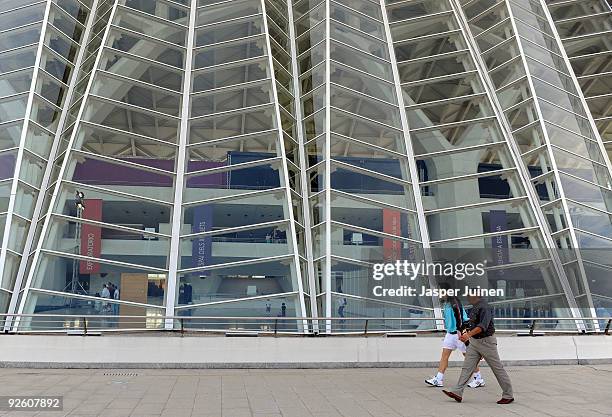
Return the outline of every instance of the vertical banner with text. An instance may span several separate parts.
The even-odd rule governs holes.
[[[212,236],[195,237],[192,241],[192,267],[203,267],[211,264],[212,250]],[[213,217],[213,207],[209,204],[197,206],[193,208],[192,233],[198,233],[210,231],[212,230]],[[197,274],[201,276],[206,276],[210,275],[210,271],[202,271]]]
[[[99,258],[101,254],[101,227],[84,223],[81,227],[80,254],[84,256]],[[82,218],[89,220],[102,221],[102,208],[103,200],[99,199],[84,199],[85,208],[82,213]],[[100,273],[100,263],[89,260],[80,261],[79,269],[79,273],[84,274]]]
[[[506,235],[498,235],[491,238],[492,242],[491,241],[493,252],[493,266],[499,266],[509,263],[509,237]],[[489,223],[491,232],[501,232],[507,230],[507,214],[505,210],[491,210],[489,213]],[[495,281],[496,287],[506,290],[506,281],[504,278],[505,273],[503,269],[499,269],[488,273],[488,277],[490,281]]]
[[[383,209],[383,232],[392,235],[401,236],[401,214],[399,211],[390,209]],[[402,255],[402,242],[398,240],[388,239],[383,239],[383,256],[385,262],[392,262],[401,259]]]

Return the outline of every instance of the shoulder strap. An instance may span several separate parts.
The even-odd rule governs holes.
[[[462,308],[459,300],[455,299],[451,302],[453,313],[455,317],[457,330],[461,330],[463,327],[463,323]]]

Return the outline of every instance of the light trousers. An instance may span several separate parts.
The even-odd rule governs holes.
[[[480,339],[470,338],[461,373],[458,384],[450,391],[462,397],[464,389],[477,367],[481,357],[486,361],[494,374],[502,390],[502,398],[508,399],[513,398],[513,392],[510,378],[503,366],[497,348],[497,340],[495,336],[491,336]]]

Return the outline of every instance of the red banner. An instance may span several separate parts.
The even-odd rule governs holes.
[[[91,257],[99,258],[101,254],[101,227],[83,223],[81,227],[81,255]],[[90,220],[102,221],[102,199],[86,199],[83,201],[85,208],[82,213],[82,218]],[[82,274],[100,273],[100,263],[89,261],[80,261],[79,272]]]
[[[401,236],[401,214],[399,211],[388,209],[383,209],[383,232],[392,235]],[[387,239],[383,239],[383,254],[385,262],[389,262],[401,259],[402,253],[402,242],[397,240]]]

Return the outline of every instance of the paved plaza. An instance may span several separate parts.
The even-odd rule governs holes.
[[[466,391],[462,405],[444,397],[439,389],[426,386],[423,382],[434,370],[418,368],[294,370],[73,370],[0,369],[0,395],[64,395],[64,410],[60,412],[0,412],[0,416],[15,416],[180,417],[198,416],[211,417],[336,417],[465,416],[500,417],[507,416],[612,416],[612,365],[580,366],[520,366],[508,368],[515,390],[516,403],[500,407],[495,402],[500,396],[500,391],[488,368],[483,369],[487,387]],[[451,368],[447,373],[447,385],[458,377],[459,368]]]

